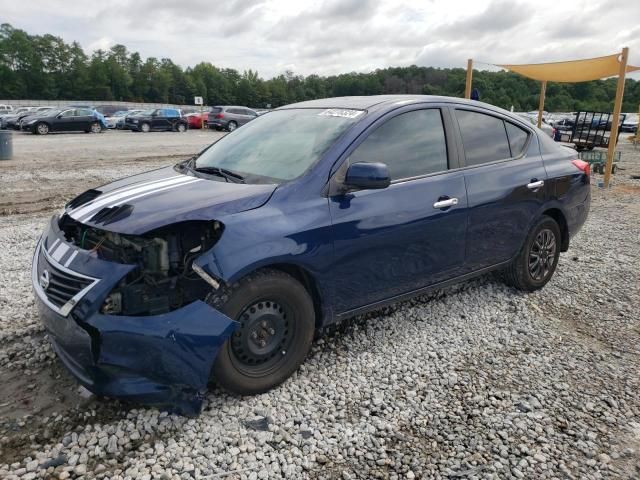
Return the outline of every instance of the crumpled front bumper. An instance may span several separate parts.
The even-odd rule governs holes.
[[[237,323],[202,301],[196,301],[166,314],[136,317],[101,314],[99,310],[109,292],[134,266],[103,261],[89,251],[77,249],[65,241],[57,226],[57,217],[54,217],[37,247],[33,261],[32,278],[38,309],[54,349],[62,362],[83,386],[98,395],[123,399],[156,406],[187,415],[199,414],[212,366],[220,348],[237,327]],[[70,275],[80,275],[93,279],[90,286],[67,312],[51,301],[41,279],[46,269]]]

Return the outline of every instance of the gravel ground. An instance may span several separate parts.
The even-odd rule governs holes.
[[[588,221],[561,259],[555,278],[541,291],[525,295],[504,286],[495,276],[488,276],[351,321],[317,340],[310,357],[296,375],[274,391],[254,397],[236,397],[212,388],[200,417],[189,419],[86,395],[60,366],[49,347],[34,310],[29,282],[30,256],[44,221],[71,193],[51,203],[47,212],[0,215],[0,344],[0,479],[68,478],[160,479],[269,478],[638,478],[640,474],[640,399],[639,392],[640,330],[638,311],[640,304],[640,181],[629,178],[640,173],[640,150],[623,143],[623,166],[610,192],[593,187],[592,211]],[[4,171],[0,164],[0,191],[31,171]],[[75,192],[79,173],[52,167],[52,171]],[[164,160],[130,160],[121,174],[128,174]],[[184,153],[194,153],[204,132],[193,135]],[[162,143],[178,137],[158,136],[156,151],[167,152]],[[98,178],[111,177],[97,165],[93,165]]]

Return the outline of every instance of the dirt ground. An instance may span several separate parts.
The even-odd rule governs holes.
[[[192,155],[225,134],[209,130],[192,130],[182,134],[171,132],[136,133],[128,131],[111,130],[100,134],[70,133],[52,134],[39,136],[28,133],[16,132],[13,137],[14,157],[9,161],[3,161],[0,170],[0,215],[32,213],[49,210],[54,205],[60,205],[84,190],[138,172],[176,163]]]

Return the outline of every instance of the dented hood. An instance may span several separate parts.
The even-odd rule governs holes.
[[[174,223],[191,220],[210,220],[217,219],[221,216],[240,212],[260,207],[268,200],[275,189],[277,185],[239,184],[196,177],[178,172],[172,166],[122,179],[92,190],[88,190],[71,201],[65,207],[65,212],[81,223],[98,228],[119,233],[137,235]]]

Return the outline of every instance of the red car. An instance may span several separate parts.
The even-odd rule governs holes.
[[[189,129],[201,129],[203,125],[203,121],[205,126],[208,119],[209,113],[207,112],[199,113],[191,113],[186,115],[188,122]]]

